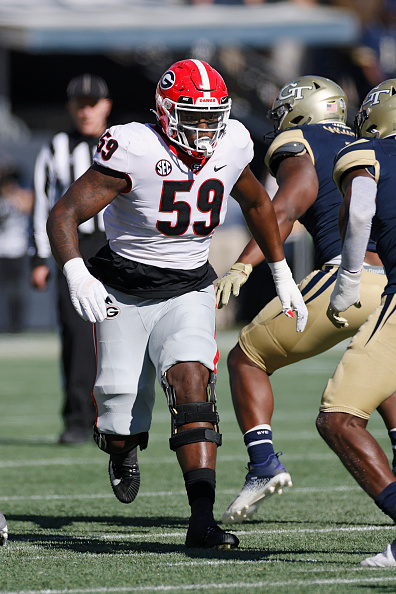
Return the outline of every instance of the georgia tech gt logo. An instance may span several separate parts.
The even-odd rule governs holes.
[[[297,100],[304,98],[303,93],[303,89],[312,90],[313,86],[297,86],[298,83],[292,82],[281,89],[278,98],[280,100],[284,100],[292,97]],[[288,92],[286,95],[286,90]]]
[[[367,104],[371,103],[371,105],[376,105],[380,103],[380,97],[381,93],[389,94],[390,93],[390,89],[386,89],[378,90],[373,89],[369,94],[367,97],[366,101],[364,101],[363,105],[367,105]]]
[[[169,89],[174,85],[175,81],[175,74],[172,70],[168,70],[163,76],[160,82],[160,87],[163,89]]]
[[[108,319],[112,319],[116,317],[120,314],[120,308],[117,306],[111,305],[107,305],[106,310],[107,314],[106,317]]]

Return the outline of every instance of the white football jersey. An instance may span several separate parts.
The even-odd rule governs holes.
[[[99,165],[124,173],[130,178],[131,188],[128,193],[119,194],[107,208],[104,214],[105,228],[110,247],[116,253],[127,259],[162,268],[176,268],[191,270],[204,265],[208,259],[209,245],[215,227],[223,223],[226,214],[228,197],[240,174],[253,158],[253,143],[247,129],[237,120],[229,120],[226,133],[220,141],[213,154],[199,171],[194,173],[176,154],[176,149],[168,144],[152,125],[134,122],[109,128],[99,142],[94,161]]]

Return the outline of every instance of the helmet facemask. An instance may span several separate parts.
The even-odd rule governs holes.
[[[214,107],[185,105],[171,101],[168,97],[163,100],[157,95],[157,106],[160,106],[166,117],[167,122],[166,133],[173,142],[178,145],[189,154],[201,158],[210,157],[222,136],[224,135],[231,108],[231,101],[229,98],[226,104]],[[202,122],[206,122],[206,127],[199,127]]]
[[[284,103],[273,109],[269,110],[266,117],[274,121],[274,131],[276,132],[282,130],[282,125],[285,119],[293,110],[293,105],[294,101],[286,103]],[[303,118],[303,116],[296,114],[296,117],[290,120],[289,125],[290,126],[292,125],[297,126]],[[309,117],[305,123],[309,123],[310,119]]]

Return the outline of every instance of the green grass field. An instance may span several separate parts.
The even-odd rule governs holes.
[[[0,548],[0,592],[35,594],[126,592],[226,592],[232,594],[266,592],[365,592],[396,593],[396,572],[392,569],[366,569],[359,566],[360,559],[383,549],[396,535],[396,530],[389,520],[356,484],[316,432],[315,422],[322,389],[340,357],[345,344],[325,354],[278,372],[272,379],[277,401],[273,425],[275,451],[283,451],[282,460],[292,475],[294,486],[281,496],[276,495],[265,502],[252,520],[235,528],[241,547],[233,551],[185,550],[184,542],[189,511],[182,476],[174,455],[169,449],[170,419],[163,393],[158,389],[149,446],[139,457],[142,476],[141,491],[133,504],[124,506],[113,497],[107,473],[108,458],[93,443],[79,446],[61,446],[56,443],[61,427],[57,337],[53,335],[28,334],[0,337],[1,408],[0,413],[0,508],[7,518],[10,535],[8,546]],[[235,342],[236,332],[222,332],[218,338],[221,355],[218,384],[218,397],[223,445],[219,450],[215,514],[218,519],[243,485],[247,461],[244,445],[233,414],[225,365],[226,355]],[[368,426],[390,456],[390,443],[380,417],[375,413]]]

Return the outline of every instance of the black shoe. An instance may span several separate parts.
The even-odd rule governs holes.
[[[59,443],[62,444],[68,445],[81,444],[90,441],[92,438],[92,430],[89,430],[81,428],[67,428],[61,435],[59,439]]]
[[[140,472],[137,460],[137,446],[129,452],[125,454],[110,454],[109,471],[110,480],[114,494],[120,502],[127,504],[133,502],[137,495],[140,487]]]
[[[239,544],[239,539],[234,535],[221,529],[213,519],[211,522],[196,521],[191,517],[189,521],[189,527],[187,533],[185,544],[187,548],[209,548],[226,549],[237,548]]]

